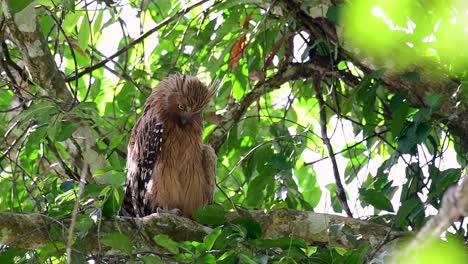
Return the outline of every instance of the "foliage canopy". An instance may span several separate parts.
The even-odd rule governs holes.
[[[73,244],[73,261],[80,263],[88,259],[105,260],[101,253],[87,251],[85,237],[104,219],[113,219],[122,201],[125,173],[126,147],[131,129],[153,87],[168,74],[181,72],[197,76],[206,83],[222,78],[222,85],[206,116],[205,139],[218,150],[217,204],[200,209],[194,216],[195,220],[214,228],[202,241],[177,242],[163,234],[149,238],[150,242],[166,250],[169,254],[149,252],[133,247],[131,238],[119,233],[102,233],[100,243],[124,256],[126,260],[159,263],[164,260],[206,263],[297,263],[362,263],[373,250],[368,242],[352,236],[346,237],[354,248],[346,249],[329,245],[311,245],[293,236],[274,239],[263,237],[261,226],[250,216],[227,221],[227,211],[282,208],[343,214],[388,226],[397,231],[419,230],[428,219],[428,210],[438,210],[445,190],[459,181],[468,159],[467,122],[468,96],[466,64],[467,51],[466,16],[459,15],[468,7],[452,0],[442,6],[419,1],[355,1],[334,5],[313,1],[205,1],[189,3],[178,1],[44,0],[2,1],[1,24],[0,134],[4,135],[0,145],[0,211],[43,214],[58,219],[68,219],[77,212]],[[59,262],[66,259],[67,241],[58,229],[45,246],[33,249],[9,248],[0,253],[0,262]],[[44,37],[33,46],[28,44],[33,35],[23,36],[32,13],[37,20],[36,33]],[[447,234],[448,240],[467,240],[467,226],[461,222]],[[330,228],[331,232],[344,233],[345,226]],[[46,68],[46,57],[57,66]],[[87,183],[80,187],[80,177]],[[41,48],[42,40],[48,53]]]

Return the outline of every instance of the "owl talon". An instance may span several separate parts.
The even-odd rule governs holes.
[[[174,214],[178,216],[182,216],[182,211],[180,209],[176,208],[175,208],[168,211],[172,214]]]
[[[178,216],[182,216],[182,211],[180,209],[176,208],[168,210],[163,209],[158,207],[157,209],[156,207],[156,211],[155,214],[161,214],[159,213],[166,214],[173,214]]]

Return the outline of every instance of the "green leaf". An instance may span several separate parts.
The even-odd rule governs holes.
[[[113,233],[105,234],[103,238],[101,240],[102,243],[112,248],[113,249],[129,254],[131,254],[133,250],[132,244],[129,238],[125,235],[121,233],[117,233],[115,232]]]
[[[327,190],[328,190],[330,195],[330,199],[332,202],[332,207],[335,212],[342,212],[343,210],[343,208],[340,203],[337,197],[337,188],[335,183],[330,183],[325,186]]]
[[[75,182],[72,180],[67,180],[63,182],[60,185],[60,190],[62,190],[62,192],[65,192],[74,188],[74,186]]]
[[[74,12],[75,10],[75,0],[62,0],[62,6],[69,11]]]
[[[339,24],[340,13],[341,9],[339,6],[331,6],[333,7],[329,7],[327,11],[326,16],[328,19],[329,20],[335,24]]]
[[[12,91],[10,90],[0,90],[0,107],[1,109],[5,109],[9,106],[11,105],[12,100],[14,97],[14,95]]]
[[[76,226],[76,230],[77,230],[84,233],[85,232],[86,232],[93,227],[94,223],[92,219],[90,219],[90,217],[86,215],[78,215],[77,217]]]
[[[443,94],[439,94],[435,93],[436,94],[431,94],[426,97],[425,100],[426,105],[432,109],[433,111],[437,111],[440,107],[443,100],[447,98],[447,95]]]
[[[211,250],[217,238],[218,238],[222,231],[220,227],[218,227],[214,229],[204,238],[204,243],[207,250]]]
[[[303,249],[307,249],[307,244],[301,239],[293,237],[280,237],[282,238],[272,239],[267,239],[261,238],[254,240],[251,242],[254,246],[265,249],[279,248],[284,249],[289,249],[293,247],[301,248]]]
[[[192,216],[195,221],[201,224],[206,225],[219,225],[224,223],[224,219],[225,213],[224,209],[221,206],[217,205],[208,205],[197,208],[196,210],[193,214]]]
[[[116,215],[120,208],[123,198],[123,190],[120,188],[111,188],[111,191],[109,192],[102,209],[102,215],[107,218],[110,218]]]
[[[237,263],[236,253],[238,253],[234,250],[229,250],[221,255],[217,260],[218,264],[233,264]]]
[[[96,35],[99,33],[97,32],[101,33],[101,29],[103,17],[104,12],[102,11],[104,10],[99,10],[98,15],[95,21],[94,20],[93,29],[93,34]]]
[[[350,251],[349,251],[344,254],[345,259],[344,257],[343,263],[352,264],[358,264],[365,263],[365,261],[366,255],[372,247],[369,242],[366,242],[358,247],[357,249]]]
[[[252,264],[256,264],[258,263],[253,256],[251,256],[246,253],[242,253],[238,254],[238,255],[240,263]]]
[[[409,111],[409,107],[406,98],[403,94],[396,94],[390,101],[390,108],[392,112],[391,127],[391,132],[394,137],[400,136],[399,135],[407,119],[407,116]]]
[[[158,235],[156,235],[153,239],[158,245],[167,250],[171,253],[174,254],[179,254],[179,248],[178,243],[172,240],[168,235],[160,234]]]
[[[126,135],[122,134],[119,134],[112,138],[109,144],[109,148],[112,149],[114,149],[118,147],[122,142]]]
[[[402,203],[398,210],[396,219],[398,224],[400,227],[404,227],[408,225],[407,221],[407,217],[411,214],[411,212],[420,206],[422,206],[422,204],[420,200],[415,198],[410,199],[403,202]]]
[[[51,139],[54,141],[61,142],[69,138],[77,129],[79,125],[75,122],[59,122],[56,126],[56,130],[53,138]]]
[[[204,254],[201,256],[196,258],[194,262],[196,264],[215,264],[216,262],[216,258],[211,254]]]
[[[128,100],[135,95],[135,87],[134,85],[130,83],[126,83],[122,88],[115,98],[117,102],[119,109],[125,112],[129,112],[133,111],[132,108],[132,100]]]
[[[87,197],[98,197],[101,192],[103,188],[104,187],[96,184],[86,184],[82,196],[82,197],[86,198]]]
[[[142,256],[140,257],[143,261],[146,264],[164,264],[168,263],[164,261],[157,257],[156,256],[146,255],[147,256]]]
[[[35,0],[7,0],[7,5],[8,3],[9,10],[12,15],[17,13],[21,11],[33,2]],[[35,10],[33,9],[32,9],[33,11]],[[23,14],[26,15],[28,14]]]
[[[239,217],[230,222],[233,224],[243,226],[247,231],[247,235],[246,237],[250,239],[255,239],[261,237],[262,233],[261,227],[260,225],[254,218],[250,217]]]
[[[0,253],[0,263],[7,264],[13,264],[18,263],[17,258],[19,256],[23,256],[26,252],[27,251],[22,249],[8,248],[10,249],[3,250]]]
[[[385,197],[383,193],[372,189],[366,190],[361,189],[360,191],[360,195],[364,201],[372,205],[376,208],[380,210],[385,210],[390,212],[394,212],[393,206],[392,205],[390,201]]]
[[[88,16],[86,15],[87,16],[83,16],[78,34],[78,41],[80,48],[84,51],[88,49],[89,38],[90,34],[90,26],[88,20]]]
[[[405,79],[412,82],[420,82],[420,77],[419,73],[415,72],[408,72],[402,75],[403,79]]]
[[[367,150],[366,146],[362,143],[359,144],[351,148],[348,148],[353,145],[355,144],[353,143],[349,143],[344,147],[341,155],[346,158],[350,159],[361,155]]]

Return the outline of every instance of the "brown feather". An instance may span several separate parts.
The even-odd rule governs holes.
[[[159,208],[166,210],[180,209],[184,216],[190,217],[196,208],[212,202],[215,186],[216,164],[216,155],[210,146],[203,144],[202,138],[203,132],[203,123],[202,112],[216,91],[216,87],[209,89],[195,77],[177,74],[171,76],[160,82],[145,103],[143,113],[134,126],[128,148],[127,169],[127,181],[124,202],[122,206],[121,214],[131,216],[142,216],[153,213]],[[156,130],[162,124],[162,135],[149,133],[152,129]],[[149,171],[151,175],[146,186],[142,180]],[[151,142],[161,142],[161,145],[151,145]],[[149,169],[144,168],[149,164],[155,164]],[[136,182],[143,182],[139,184],[133,184]]]

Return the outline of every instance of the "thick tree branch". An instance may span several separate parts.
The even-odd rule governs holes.
[[[22,54],[22,58],[25,62],[26,68],[29,74],[29,78],[41,88],[45,90],[46,94],[52,97],[62,101],[62,105],[65,109],[69,109],[73,101],[71,94],[67,88],[63,75],[58,68],[51,54],[47,43],[40,29],[34,8],[35,3],[33,2],[21,11],[14,14],[10,13],[6,0],[2,0],[1,4],[4,11],[3,17],[5,25],[5,31],[9,39],[18,47]]]
[[[468,217],[468,171],[467,171],[461,181],[460,185],[456,185],[449,188],[445,193],[442,200],[441,207],[437,215],[430,219],[418,233],[416,237],[412,242],[410,248],[414,249],[423,246],[432,240],[430,239],[438,238],[442,232],[444,232],[453,223],[457,221],[462,217]]]
[[[404,234],[393,231],[388,227],[360,220],[340,216],[291,210],[274,210],[266,213],[262,211],[252,211],[248,213],[260,224],[264,237],[272,239],[293,236],[304,240],[307,244],[321,246],[329,245],[352,249],[365,242],[370,242],[372,246],[380,245],[382,241],[391,241]],[[156,214],[141,218],[134,218],[128,219],[118,218],[110,220],[102,220],[99,230],[96,225],[88,231],[88,235],[84,238],[87,248],[92,252],[96,252],[101,248],[106,251],[106,246],[99,244],[98,238],[108,233],[117,232],[127,235],[132,241],[135,246],[148,245],[148,240],[145,241],[145,237],[151,238],[159,234],[166,234],[176,241],[201,241],[210,229],[185,218],[169,214]],[[0,212],[0,243],[16,248],[37,249],[51,242],[62,242],[66,240],[70,219],[62,220],[55,219],[39,214],[23,214],[7,212]],[[228,214],[227,219],[234,219],[236,214]],[[56,233],[58,229],[62,235]],[[350,235],[354,239],[349,239]],[[51,233],[55,234],[52,238]]]

